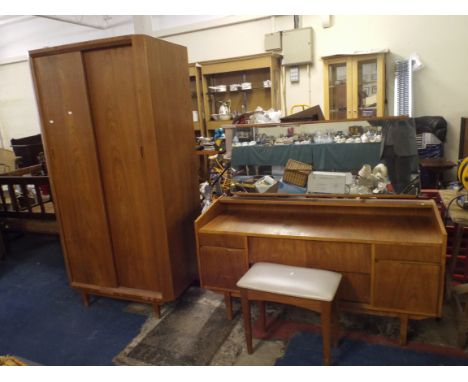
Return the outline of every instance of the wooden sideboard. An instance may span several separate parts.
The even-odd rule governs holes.
[[[251,264],[261,261],[332,270],[342,273],[343,279],[338,293],[340,310],[400,317],[400,343],[406,343],[408,319],[419,319],[441,316],[442,312],[446,243],[446,231],[435,204],[432,200],[310,199],[280,199],[223,197],[219,199],[195,221],[198,263],[201,287],[223,293],[228,310],[228,317],[232,317],[231,297],[240,295],[235,283],[248,269]]]

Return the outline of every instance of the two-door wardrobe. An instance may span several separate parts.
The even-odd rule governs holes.
[[[193,222],[198,213],[199,197],[197,184],[188,71],[187,48],[143,35],[131,35],[36,50],[29,52],[41,122],[43,138],[57,217],[60,226],[61,242],[71,286],[81,291],[86,304],[89,293],[150,303],[158,315],[160,303],[174,299],[194,280],[196,273],[194,246]]]

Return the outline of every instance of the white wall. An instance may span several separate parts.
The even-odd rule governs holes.
[[[312,105],[319,104],[323,107],[323,78],[321,57],[338,53],[371,49],[389,49],[390,53],[387,58],[387,94],[389,115],[393,113],[393,62],[403,58],[408,58],[411,53],[418,53],[425,67],[414,75],[415,101],[415,116],[438,115],[445,117],[449,126],[445,148],[447,157],[453,160],[457,159],[460,117],[468,115],[468,52],[464,47],[468,38],[468,16],[355,16],[332,16],[331,28],[322,28],[320,16],[302,16],[302,27],[312,26],[314,30],[314,51],[315,61],[308,73],[307,67],[301,67],[301,83],[292,85],[286,76],[286,97],[287,111],[293,104],[304,103]],[[190,61],[200,61],[218,58],[230,57],[263,52],[264,34],[274,31],[291,29],[293,25],[293,16],[281,16],[273,18],[167,37],[165,39],[188,47]]]
[[[10,149],[10,138],[18,138],[36,134],[40,132],[39,121],[35,101],[31,75],[28,61],[23,62],[0,65],[0,147]]]
[[[40,124],[34,95],[33,84],[28,61],[28,51],[44,47],[133,33],[133,24],[124,22],[118,26],[104,30],[71,24],[39,17],[25,16],[14,22],[8,23],[0,27],[0,147],[10,149],[10,138],[19,138],[40,133]]]
[[[0,62],[16,57],[21,57],[26,58],[29,50],[89,40],[133,33],[133,24],[130,22],[114,27],[106,29],[97,29],[63,22],[40,17],[26,16],[18,21],[1,26],[0,31]]]
[[[390,115],[393,111],[393,62],[409,56],[413,52],[418,53],[425,67],[414,73],[414,106],[415,116],[434,115],[444,116],[449,125],[446,146],[446,156],[453,160],[458,158],[458,150],[460,117],[468,115],[468,52],[464,47],[468,38],[468,16],[335,16],[332,28],[327,29],[315,28],[317,32],[317,52],[319,56],[347,49],[389,48],[390,52],[387,62],[387,96]],[[315,77],[321,78],[321,73],[314,73]]]
[[[312,26],[314,30],[314,63],[309,69],[301,67],[301,82],[292,86],[286,76],[286,110],[296,103],[319,104],[323,107],[323,81],[321,56],[358,50],[375,49],[390,49],[387,61],[387,89],[388,109],[391,115],[393,108],[393,61],[407,57],[414,52],[418,53],[425,67],[415,74],[415,116],[430,115],[441,115],[447,119],[449,126],[446,148],[446,156],[451,159],[457,159],[460,117],[468,115],[468,52],[464,47],[468,37],[468,16],[344,16],[332,16],[331,28],[322,28],[320,16],[302,16],[302,27]],[[264,34],[293,28],[293,16],[266,16],[248,21],[248,16],[178,16],[177,20],[170,16],[152,16],[154,35],[187,47],[190,62],[254,54],[264,52]],[[0,63],[12,57],[25,56],[30,49],[122,34],[133,33],[132,23],[105,30],[98,30],[35,17],[30,17],[18,22],[0,26]],[[0,132],[4,138],[22,132],[19,113],[15,122],[10,121],[12,111],[0,114]],[[25,89],[32,86],[25,64],[13,64],[19,65],[15,75],[22,87],[25,93],[23,107],[34,109],[35,104]],[[9,80],[4,78],[11,75],[12,69],[0,67],[0,87]],[[32,111],[25,119],[23,126],[38,126]],[[0,88],[3,111],[7,106],[9,96]],[[16,126],[6,133],[3,126]],[[22,136],[29,135],[26,127]]]

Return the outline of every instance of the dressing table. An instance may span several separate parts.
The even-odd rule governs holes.
[[[196,220],[195,224],[200,282],[202,287],[224,294],[228,317],[232,317],[231,297],[239,297],[237,282],[253,263],[266,262],[323,269],[339,272],[344,276],[337,296],[340,310],[362,313],[398,317],[400,321],[400,344],[406,344],[408,320],[442,316],[442,309],[446,244],[446,232],[434,201],[426,200],[305,198],[221,197]]]

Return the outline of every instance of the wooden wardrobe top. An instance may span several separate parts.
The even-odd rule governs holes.
[[[107,38],[74,43],[51,47],[47,47],[30,51],[29,52],[29,56],[33,58],[38,57],[56,54],[66,53],[76,51],[82,51],[98,49],[132,45],[135,40],[156,40],[162,43],[177,45],[147,35],[137,34],[132,35],[126,35]]]

